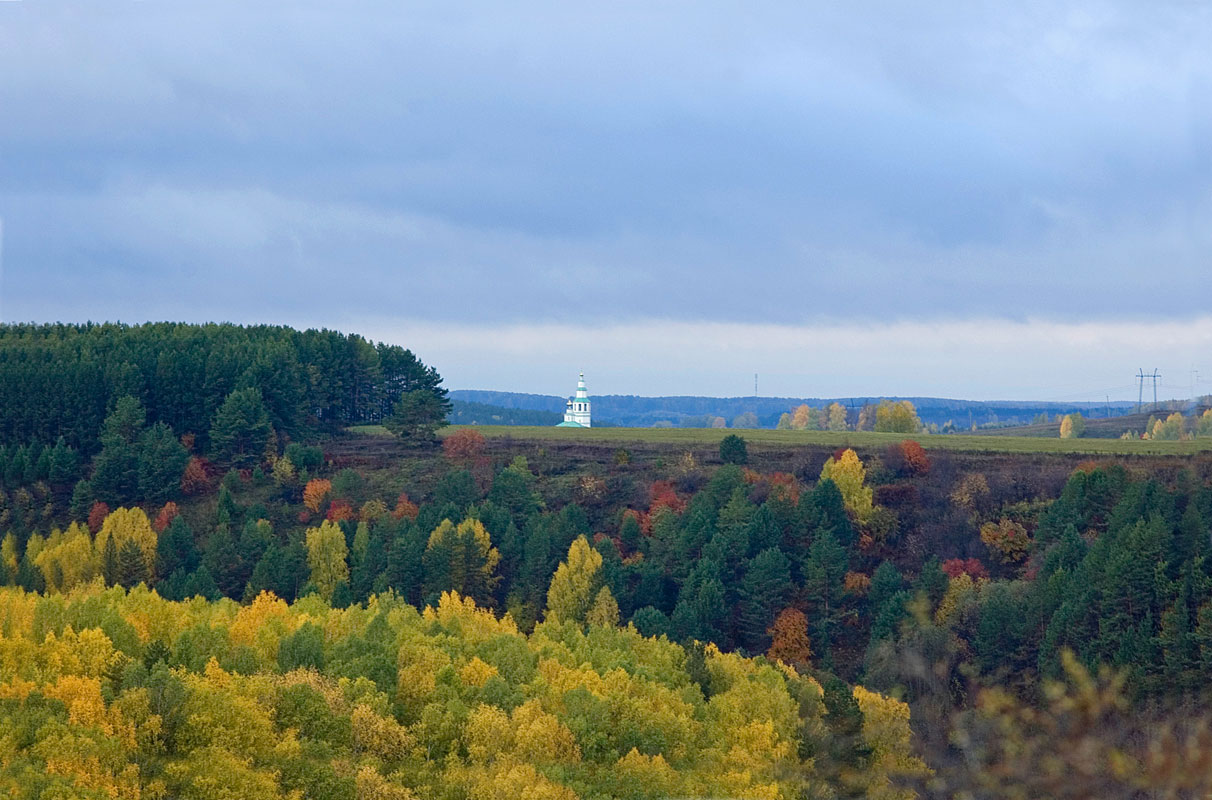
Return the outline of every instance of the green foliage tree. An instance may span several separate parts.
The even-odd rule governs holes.
[[[165,423],[158,422],[148,428],[140,435],[137,485],[139,498],[144,502],[162,503],[179,495],[181,477],[189,458],[188,453]]]
[[[729,434],[722,439],[719,446],[719,454],[722,461],[727,464],[744,464],[748,463],[747,445],[743,437],[733,434]]]
[[[220,463],[243,467],[250,467],[259,461],[265,450],[265,446],[272,430],[272,425],[259,388],[249,388],[231,391],[216,412],[209,433],[211,452]]]
[[[106,418],[100,434],[102,449],[93,460],[92,485],[98,498],[113,507],[123,505],[137,498],[139,483],[139,439],[143,432],[146,415],[143,406],[135,397],[128,395],[118,399],[112,411]]]
[[[740,643],[751,652],[764,652],[771,646],[768,631],[776,616],[786,605],[792,587],[790,561],[776,546],[762,551],[750,560],[745,571],[740,593]]]
[[[420,445],[432,443],[435,438],[436,431],[445,424],[446,417],[449,412],[449,403],[444,397],[426,389],[416,389],[402,394],[394,406],[391,415],[384,420],[384,425],[393,433],[408,443]]]
[[[492,545],[488,532],[479,520],[468,517],[456,527],[450,520],[443,520],[430,534],[423,560],[426,576],[426,596],[433,596],[445,591],[453,591],[484,604],[491,603],[499,578],[495,573],[500,557],[499,551]]]

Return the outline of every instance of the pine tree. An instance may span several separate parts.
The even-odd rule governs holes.
[[[139,436],[138,487],[139,497],[142,502],[162,503],[177,496],[180,491],[181,478],[189,458],[188,453],[165,423],[160,422],[151,426]]]
[[[145,424],[145,412],[140,402],[128,394],[117,401],[112,412],[106,418],[100,437],[102,449],[93,460],[92,485],[97,496],[111,506],[118,506],[137,499],[139,476],[139,449],[137,443]]]
[[[201,557],[195,543],[193,534],[183,517],[177,515],[159,536],[157,551],[158,571],[161,577],[167,577],[181,569],[187,574],[193,572],[199,565]]]
[[[767,632],[779,610],[785,607],[791,588],[790,562],[777,546],[762,551],[747,564],[740,592],[741,606],[738,637],[739,641],[752,652],[764,652],[770,645],[769,637]]]
[[[844,592],[843,582],[848,564],[847,553],[836,540],[831,529],[825,528],[818,531],[809,551],[809,556],[802,569],[805,579],[805,595],[812,607],[814,624],[814,649],[827,663],[830,658],[830,650],[840,618],[841,604]]]
[[[393,589],[408,602],[418,606],[421,602],[424,576],[422,564],[426,547],[426,540],[415,526],[410,525],[394,539],[387,554],[386,567],[376,580],[375,587],[376,591]]]
[[[117,555],[116,582],[126,587],[132,587],[141,582],[149,582],[149,577],[142,551],[136,541],[129,538],[120,548]]]
[[[107,586],[112,586],[119,582],[120,574],[119,552],[115,536],[110,536],[105,539],[102,551],[101,572]]]
[[[237,599],[243,596],[244,586],[242,575],[244,569],[236,540],[227,524],[218,524],[207,540],[202,560],[202,568],[205,568],[207,575],[215,584],[222,595],[230,598]]]
[[[256,387],[232,391],[217,410],[210,428],[210,448],[218,463],[250,468],[260,460],[272,429],[272,425],[263,401],[261,390]]]
[[[89,481],[81,479],[74,486],[70,502],[69,511],[73,521],[86,521],[89,513],[95,501],[92,485]]]

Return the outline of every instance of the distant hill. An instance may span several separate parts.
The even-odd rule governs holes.
[[[562,414],[550,411],[518,408],[510,408],[463,400],[452,400],[452,409],[448,417],[451,424],[462,425],[499,425],[522,426],[539,426],[556,425],[563,419]]]
[[[865,404],[879,402],[879,397],[829,398],[746,397],[722,398],[695,396],[646,397],[630,395],[601,395],[592,397],[594,423],[646,428],[655,424],[671,424],[677,427],[699,427],[709,425],[712,418],[723,417],[729,424],[742,413],[751,412],[757,416],[760,427],[775,427],[781,414],[801,404],[822,408],[836,401],[856,412]],[[1135,403],[1124,401],[1105,403],[1065,403],[1026,401],[974,401],[943,398],[911,397],[905,398],[889,397],[893,400],[906,399],[912,401],[924,423],[944,425],[951,420],[957,427],[1029,425],[1041,414],[1052,416],[1080,411],[1087,419],[1115,417],[1134,411]],[[541,411],[562,415],[567,398],[548,395],[463,389],[449,391],[452,400],[506,409]]]

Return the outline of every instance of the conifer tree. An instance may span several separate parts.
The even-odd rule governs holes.
[[[266,443],[272,430],[270,419],[265,407],[260,389],[256,388],[237,389],[230,393],[216,412],[210,428],[210,448],[218,462],[240,467],[250,467],[257,463],[265,451]]]
[[[430,535],[423,559],[426,577],[426,594],[429,596],[452,590],[463,596],[473,598],[479,605],[490,605],[499,579],[495,572],[500,559],[499,552],[492,545],[488,532],[479,520],[468,517],[456,527],[448,518],[439,524]]]
[[[116,572],[117,576],[116,583],[126,587],[132,587],[141,582],[148,582],[149,576],[140,546],[133,540],[127,540],[118,551]]]
[[[81,478],[74,486],[70,501],[69,510],[72,519],[76,521],[86,521],[95,500],[91,482]]]
[[[102,546],[101,573],[107,586],[112,586],[118,583],[120,575],[119,551],[116,538],[111,536],[105,539]]]
[[[161,503],[179,495],[182,476],[189,458],[188,453],[165,423],[160,422],[151,426],[140,435],[139,442],[138,476],[137,480],[139,500],[143,502]]]
[[[143,406],[135,397],[126,394],[117,401],[111,413],[107,416],[100,435],[102,449],[93,460],[93,472],[91,481],[96,495],[112,507],[136,500],[139,486],[139,439],[144,429],[145,413]]]
[[[790,562],[778,547],[771,547],[761,552],[748,562],[740,592],[739,641],[752,652],[764,652],[770,645],[768,631],[776,615],[786,604],[791,588]]]

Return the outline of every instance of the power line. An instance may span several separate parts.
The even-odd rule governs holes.
[[[1153,383],[1153,410],[1157,409],[1157,381],[1161,377],[1156,367],[1150,375],[1143,372],[1143,368],[1139,368],[1137,378],[1139,383],[1137,412],[1141,413],[1143,402],[1143,390],[1145,379],[1151,379]]]

